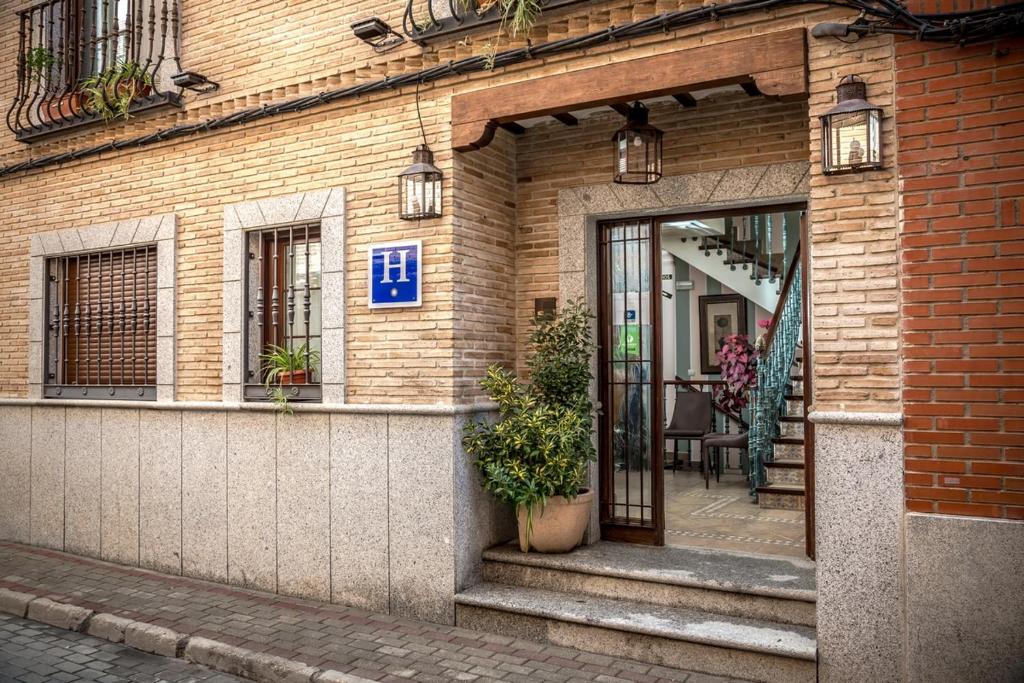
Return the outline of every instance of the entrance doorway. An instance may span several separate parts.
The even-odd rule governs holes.
[[[715,213],[623,219],[598,223],[599,341],[599,390],[603,411],[600,421],[600,516],[603,539],[658,545],[678,545],[786,556],[814,555],[810,510],[812,501],[810,428],[802,411],[804,380],[810,358],[801,335],[805,281],[800,275],[803,205],[788,205]],[[760,342],[760,371],[748,363],[751,374],[761,374],[762,388],[739,397],[725,385],[720,365],[723,352]]]

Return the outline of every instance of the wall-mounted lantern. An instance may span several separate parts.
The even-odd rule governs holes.
[[[421,144],[413,151],[413,163],[398,176],[399,212],[400,218],[404,220],[415,220],[437,218],[442,215],[442,171],[434,165],[432,152],[426,144]]]
[[[641,102],[636,102],[629,110],[626,124],[616,132],[613,138],[614,168],[614,182],[620,184],[655,184],[662,176],[662,131],[648,123],[649,111]]]
[[[822,171],[826,174],[836,174],[882,169],[881,144],[881,121],[882,109],[866,101],[866,85],[860,77],[852,75],[843,78],[837,88],[837,105],[820,117],[822,130]]]

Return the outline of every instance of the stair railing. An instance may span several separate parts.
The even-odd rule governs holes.
[[[774,461],[773,441],[780,435],[780,419],[785,413],[785,398],[790,381],[790,374],[801,335],[802,315],[802,299],[800,249],[799,243],[785,278],[779,304],[766,337],[765,349],[760,356],[757,367],[757,385],[751,392],[751,422],[749,436],[750,458],[750,479],[751,493],[756,496],[756,489],[765,482],[765,464]]]

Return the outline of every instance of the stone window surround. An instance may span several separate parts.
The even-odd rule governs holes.
[[[242,324],[245,306],[243,280],[245,254],[243,240],[244,232],[319,220],[321,234],[322,272],[322,351],[320,376],[323,404],[341,404],[345,402],[345,354],[344,331],[345,281],[345,190],[341,186],[227,205],[224,209],[223,288],[223,402],[228,403],[242,403],[243,371]]]
[[[31,237],[29,253],[29,398],[41,399],[44,375],[44,345],[46,324],[44,303],[46,258],[71,254],[104,251],[122,247],[155,244],[157,248],[156,332],[157,336],[157,402],[170,402],[174,400],[175,388],[175,261],[177,218],[173,212],[141,218],[36,234]],[[57,402],[63,400],[52,398],[46,400]]]
[[[798,161],[776,164],[752,166],[666,177],[652,185],[620,185],[612,183],[562,188],[558,192],[559,248],[558,278],[560,302],[581,298],[595,311],[598,303],[597,260],[597,222],[601,220],[642,216],[653,216],[766,206],[807,201],[810,194],[808,162]],[[595,543],[600,537],[599,502],[595,496],[586,543]],[[590,483],[592,490],[599,490],[599,468],[590,467]],[[592,386],[592,401],[598,402],[598,388],[596,382]],[[597,355],[591,361],[591,373],[597,376]],[[591,324],[596,339],[597,320]]]

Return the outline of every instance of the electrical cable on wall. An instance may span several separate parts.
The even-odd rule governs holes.
[[[97,155],[106,152],[147,145],[247,123],[274,116],[304,111],[326,104],[370,94],[439,80],[449,76],[490,70],[564,53],[682,28],[705,22],[748,13],[798,5],[813,5],[852,9],[861,12],[860,18],[850,24],[820,24],[815,37],[843,37],[873,34],[891,34],[912,37],[918,40],[964,45],[1024,32],[1024,1],[970,12],[914,15],[897,0],[738,0],[734,2],[664,13],[642,20],[572,38],[507,50],[488,56],[481,55],[448,62],[420,71],[244,110],[196,123],[178,125],[147,134],[72,151],[41,157],[0,168],[0,177]]]

